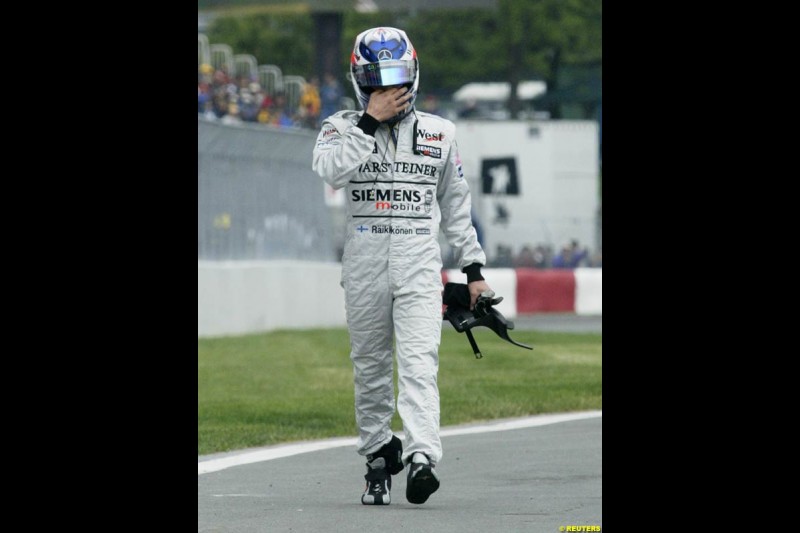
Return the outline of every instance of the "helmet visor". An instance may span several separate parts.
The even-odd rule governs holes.
[[[394,60],[388,60],[380,62],[354,66],[354,74],[357,84],[362,87],[383,87],[396,85],[413,84],[416,76],[416,66],[414,61]]]

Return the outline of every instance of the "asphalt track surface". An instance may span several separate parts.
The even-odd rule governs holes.
[[[407,532],[418,533],[523,532],[569,532],[569,526],[602,526],[602,411],[589,411],[537,416],[442,428],[443,457],[436,469],[442,485],[423,505],[410,504],[405,498],[406,470],[394,477],[389,506],[367,506],[360,503],[366,469],[363,458],[354,452],[355,438],[342,438],[275,446],[198,457],[198,532]],[[602,317],[579,317],[575,315],[537,315],[514,318],[516,329],[582,332],[602,332]]]

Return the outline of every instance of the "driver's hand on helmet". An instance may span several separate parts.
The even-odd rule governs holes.
[[[407,102],[412,98],[412,92],[403,86],[394,86],[383,88],[377,88],[371,93],[366,112],[368,114],[380,122],[387,120],[406,110]]]

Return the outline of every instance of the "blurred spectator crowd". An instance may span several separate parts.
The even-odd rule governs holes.
[[[601,251],[590,252],[588,247],[580,247],[578,241],[574,239],[564,245],[555,253],[552,246],[540,244],[535,246],[523,245],[517,254],[513,255],[511,247],[503,245],[497,246],[498,252],[493,262],[495,267],[532,268],[546,268],[569,269],[581,267],[602,268],[602,255]]]
[[[257,82],[246,76],[234,80],[223,68],[215,70],[209,65],[201,65],[198,83],[198,113],[210,120],[218,120],[227,124],[247,122],[266,124],[285,127],[299,127],[319,130],[322,120],[345,108],[343,100],[348,100],[340,82],[331,74],[326,74],[322,83],[316,76],[305,82],[297,103],[292,103],[285,92],[278,91],[272,96]],[[437,96],[430,94],[421,99],[420,110],[444,116],[444,110],[440,109]]]
[[[593,252],[587,247],[581,247],[576,239],[564,244],[556,253],[552,246],[547,244],[539,244],[535,245],[527,244],[521,246],[515,255],[512,246],[504,244],[498,244],[494,255],[487,254],[487,267],[494,268],[525,268],[548,269],[602,268],[602,251],[598,250]],[[445,268],[457,268],[454,258],[451,256],[445,259]]]
[[[246,122],[275,125],[285,127],[303,127],[317,130],[321,124],[321,119],[331,115],[341,108],[343,92],[341,85],[333,75],[327,74],[322,85],[316,76],[304,83],[298,102],[294,104],[290,103],[285,93],[280,91],[271,96],[258,82],[246,77],[234,79],[221,69],[215,70],[208,65],[202,65],[198,82],[198,113],[211,120],[218,120],[224,123],[237,123]]]

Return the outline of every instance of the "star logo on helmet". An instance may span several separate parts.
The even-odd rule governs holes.
[[[379,51],[377,55],[379,61],[388,60],[392,59],[392,54],[389,50],[384,48]]]

